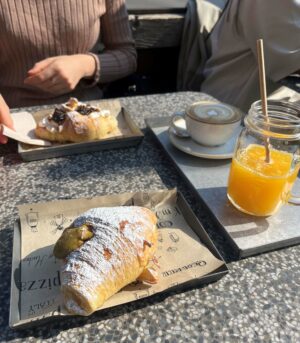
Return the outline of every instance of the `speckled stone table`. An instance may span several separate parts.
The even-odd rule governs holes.
[[[1,194],[0,243],[0,341],[19,342],[196,342],[300,342],[300,245],[237,261],[226,240],[216,229],[214,221],[207,213],[204,206],[193,196],[191,191],[166,157],[153,136],[145,129],[145,137],[141,145],[137,147],[79,155],[33,162],[22,162],[17,153],[17,145],[13,142],[0,147],[0,190]],[[59,199],[85,197],[139,190],[151,190],[177,187],[184,195],[228,264],[231,272],[218,282],[184,292],[156,296],[110,310],[95,314],[87,318],[66,318],[34,328],[21,331],[14,331],[8,328],[9,299],[13,224],[17,217],[17,204],[46,201]],[[199,93],[191,92],[145,96],[121,99],[139,126],[145,128],[144,118],[154,116],[169,116],[175,111],[184,109],[188,105],[207,96]]]

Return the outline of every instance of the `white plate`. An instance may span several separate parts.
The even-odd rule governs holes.
[[[178,149],[188,154],[198,157],[209,159],[228,159],[233,157],[234,150],[236,141],[238,136],[241,131],[242,127],[239,127],[229,141],[224,144],[220,146],[211,147],[198,144],[190,138],[180,138],[175,134],[173,133],[173,129],[169,128],[168,132],[171,143]]]

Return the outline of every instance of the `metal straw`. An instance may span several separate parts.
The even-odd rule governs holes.
[[[265,71],[264,54],[263,41],[264,40],[261,39],[257,40],[257,51],[258,59],[259,73],[260,91],[262,106],[263,113],[265,117],[267,123],[269,123],[269,121],[267,99],[266,82]],[[266,155],[265,162],[268,163],[270,162],[270,141],[268,136],[265,140],[265,145]]]

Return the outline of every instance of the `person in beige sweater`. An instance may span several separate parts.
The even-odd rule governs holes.
[[[136,71],[136,52],[129,24],[125,0],[19,0],[15,1],[5,0],[0,0],[0,122],[13,129],[12,119],[9,114],[9,107],[21,107],[65,102],[70,96],[78,97],[81,101],[100,98],[102,94],[99,83],[104,84],[126,76]],[[103,44],[104,50],[100,54],[98,48],[99,40]],[[6,143],[7,138],[0,134],[0,143]]]

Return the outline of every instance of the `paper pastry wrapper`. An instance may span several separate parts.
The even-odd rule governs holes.
[[[30,113],[26,111],[11,113],[13,121],[14,127],[14,131],[2,124],[2,133],[6,136],[22,143],[38,146],[49,146],[59,144],[40,139],[35,136],[35,129],[38,122],[43,118],[47,116],[53,112],[56,105],[50,105],[49,107],[41,110]],[[117,100],[104,100],[102,101],[91,101],[90,103],[104,109],[108,110],[111,114],[117,118],[118,122],[118,127],[119,129],[108,135],[107,138],[118,137],[118,136],[127,135],[131,133],[130,129],[127,126],[122,116],[118,116],[121,110],[121,103]]]
[[[176,190],[144,193],[128,193],[120,195],[105,196],[89,199],[64,200],[47,203],[39,203],[19,206],[19,210],[21,226],[21,270],[20,295],[20,320],[24,323],[41,319],[46,317],[68,315],[64,308],[60,290],[60,261],[55,258],[52,253],[53,247],[63,230],[71,224],[75,218],[88,209],[95,207],[103,207],[125,205],[145,206],[155,211],[158,219],[158,247],[155,257],[151,262],[151,266],[159,272],[159,282],[153,286],[137,282],[129,285],[106,301],[102,309],[125,303],[149,296],[175,286],[205,275],[219,268],[224,262],[216,258],[200,241],[196,234],[187,223],[176,202],[177,196]]]

